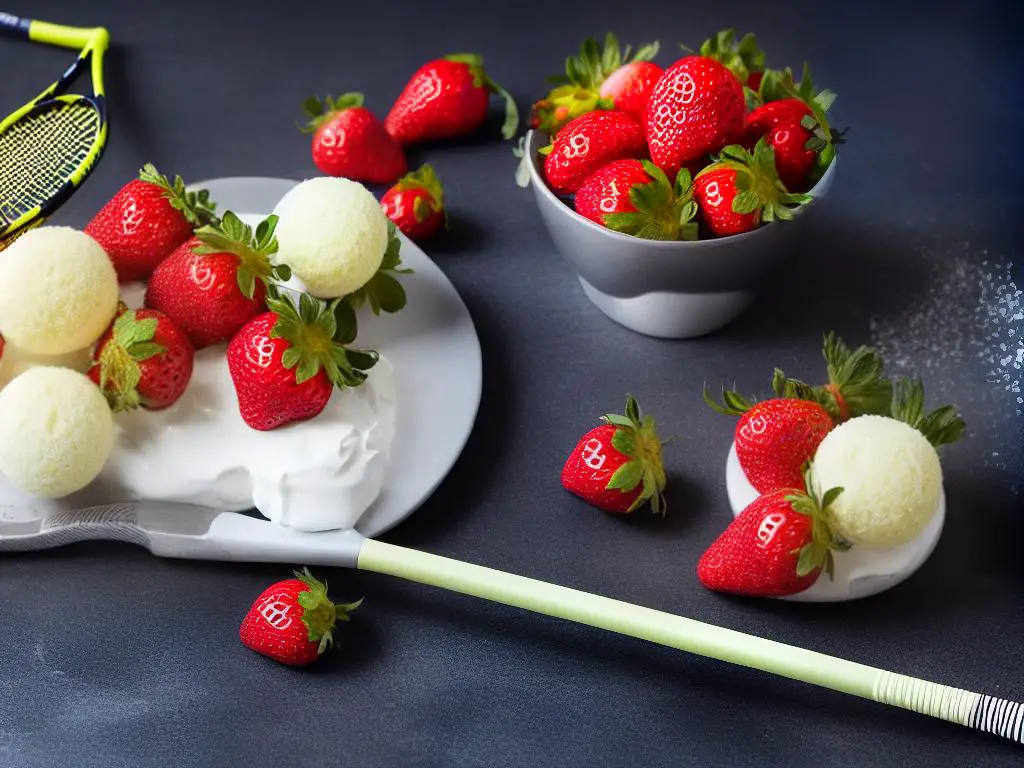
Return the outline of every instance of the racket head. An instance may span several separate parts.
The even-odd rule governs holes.
[[[58,209],[88,176],[102,155],[106,145],[107,125],[104,100],[77,94],[67,94],[42,100],[24,107],[0,123],[0,239],[8,239],[13,234]]]

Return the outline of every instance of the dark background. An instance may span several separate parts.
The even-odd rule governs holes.
[[[499,101],[488,129],[473,141],[418,150],[410,161],[434,163],[448,190],[453,232],[427,250],[450,276],[474,316],[484,351],[484,395],[468,450],[431,501],[385,540],[642,604],[934,681],[1024,700],[1022,565],[1021,431],[1012,386],[1021,379],[997,344],[1019,344],[1020,323],[989,313],[1021,242],[1020,64],[1017,3],[737,3],[591,2],[583,4],[418,2],[238,4],[181,0],[173,2],[8,2],[7,11],[67,24],[108,26],[115,44],[106,66],[112,125],[108,153],[87,184],[52,221],[80,227],[146,160],[190,180],[233,175],[312,176],[308,139],[293,127],[306,95],[361,90],[382,117],[414,68],[440,53],[475,50],[526,110],[584,36],[612,30],[633,44],[660,37],[662,65],[724,26],[755,31],[773,66],[811,61],[816,82],[838,92],[833,122],[851,127],[832,192],[801,234],[799,251],[739,322],[706,339],[673,342],[643,338],[610,323],[591,306],[543,231],[530,195],[512,182],[516,161],[498,137]],[[252,599],[287,568],[166,561],[127,546],[98,544],[0,560],[0,766],[446,765],[471,766],[1021,765],[1021,747],[968,729],[813,687],[441,591],[356,572],[324,571],[337,598],[367,597],[340,650],[304,672],[280,667],[240,645],[237,625]],[[852,344],[877,343],[899,367],[923,373],[933,403],[956,401],[972,426],[969,436],[945,452],[949,521],[935,554],[915,576],[887,593],[854,604],[806,605],[729,598],[703,590],[693,574],[698,556],[728,521],[723,468],[733,423],[701,404],[702,383],[734,382],[745,392],[766,393],[773,366],[815,381],[821,377],[820,338],[831,328]],[[562,491],[558,471],[576,439],[601,413],[620,408],[628,391],[660,419],[670,480],[668,519],[612,519]],[[0,43],[0,111],[7,113],[57,77],[73,53],[2,39]]]

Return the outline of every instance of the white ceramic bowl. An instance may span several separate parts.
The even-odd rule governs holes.
[[[583,217],[550,190],[543,177],[543,158],[538,151],[549,142],[544,132],[530,130],[525,145],[532,189],[543,222],[558,250],[576,269],[584,292],[603,313],[623,325],[642,334],[665,338],[683,338],[700,336],[719,329],[739,316],[749,306],[765,276],[785,258],[788,240],[815,203],[800,208],[792,221],[774,222],[742,235],[688,242],[647,240],[609,230]],[[823,197],[831,186],[838,157],[809,194],[817,200]]]

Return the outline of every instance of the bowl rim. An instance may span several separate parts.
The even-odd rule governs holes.
[[[555,194],[546,183],[539,167],[539,153],[534,147],[534,141],[545,132],[536,129],[529,129],[524,144],[524,150],[530,159],[528,163],[531,183],[564,213],[586,225],[596,232],[600,232],[614,240],[636,244],[640,242],[652,248],[663,250],[692,249],[720,246],[727,242],[737,242],[762,235],[780,225],[789,225],[793,222],[781,222],[775,220],[754,230],[738,234],[692,241],[680,240],[652,240],[622,233],[600,225],[579,213]],[[806,193],[817,199],[815,192],[834,172],[838,159],[838,151],[828,168],[815,185]]]

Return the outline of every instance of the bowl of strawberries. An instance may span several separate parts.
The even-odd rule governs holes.
[[[653,61],[659,49],[657,42],[621,51],[614,35],[608,34],[602,48],[594,38],[586,40],[546,98],[534,103],[522,149],[519,184],[531,186],[541,217],[557,249],[576,269],[584,292],[603,313],[628,328],[655,337],[684,338],[705,335],[730,323],[748,307],[764,279],[784,259],[796,222],[813,202],[822,199],[832,184],[841,134],[830,127],[826,114],[835,97],[831,90],[816,91],[806,64],[798,82],[790,69],[767,70],[753,34],[739,40],[727,29],[663,69]]]

